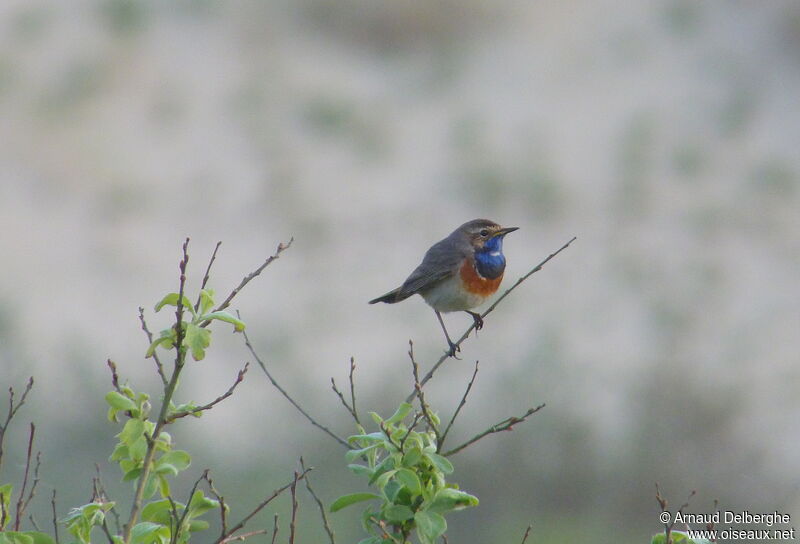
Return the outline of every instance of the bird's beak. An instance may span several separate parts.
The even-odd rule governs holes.
[[[493,237],[499,236],[503,236],[519,229],[519,227],[505,227],[507,228],[502,228],[498,230],[494,233]]]

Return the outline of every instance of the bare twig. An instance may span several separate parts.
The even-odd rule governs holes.
[[[542,261],[519,279],[496,300],[480,317],[484,318],[489,315],[499,304],[504,299],[515,289],[532,275],[542,269],[544,265],[569,246],[569,245],[578,238],[574,237]],[[438,360],[431,369],[420,382],[421,385],[425,385],[429,381],[440,366],[449,358],[449,354],[444,354]],[[455,343],[455,347],[460,347],[461,344],[475,328],[475,324],[473,322]],[[406,402],[410,402],[416,394],[416,392],[411,392],[406,399]]]
[[[238,293],[252,280],[256,277],[269,265],[280,257],[281,253],[290,247],[294,241],[292,237],[287,244],[280,243],[277,248],[275,253],[267,259],[255,270],[243,278],[239,285],[233,289],[226,299],[213,310],[215,311],[220,311],[227,308]],[[207,320],[202,323],[200,327],[205,327],[211,322]]]
[[[408,354],[412,365],[412,369],[414,380],[414,386],[423,416],[427,423],[429,428],[433,431],[436,438],[437,446],[437,452],[441,445],[441,438],[438,427],[434,421],[428,409],[424,396],[422,385],[419,380],[419,376],[418,372],[419,368],[417,362],[415,361],[413,349],[413,342],[409,339],[409,349]]]
[[[232,542],[239,541],[243,541],[250,537],[264,534],[268,533],[266,529],[260,529],[258,530],[252,531],[229,537],[221,542],[220,544],[226,544]]]
[[[545,407],[545,403],[533,408],[529,408],[525,413],[520,416],[512,416],[490,427],[464,443],[454,448],[443,454],[445,456],[449,456],[459,452],[488,435],[499,432],[513,430],[513,425],[523,422],[531,415]]]
[[[521,544],[525,544],[531,531],[532,527],[533,526],[529,525],[526,530],[523,537]]]
[[[215,260],[218,250],[222,243],[221,241],[218,241],[214,249],[206,269],[200,288],[201,293],[206,286],[210,277],[210,271]],[[195,312],[199,312],[200,305],[202,298],[201,294],[199,292],[198,297],[195,306]]]
[[[290,527],[289,544],[294,544],[295,540],[296,528],[296,517],[298,509],[298,504],[296,496],[296,488],[299,474],[296,470],[294,473],[294,479],[292,483],[290,488],[291,498],[291,503],[292,507],[291,512]]]
[[[450,430],[454,422],[464,405],[474,383],[478,370],[479,363],[476,359],[474,371],[458,406],[441,436],[441,441],[438,445],[439,449],[441,449]]]
[[[342,438],[337,435],[327,427],[319,423],[300,406],[272,376],[264,363],[255,351],[245,331],[242,331],[246,346],[257,362],[271,383],[309,422],[327,434],[345,447],[349,449],[349,444]]]
[[[32,513],[28,518],[35,531],[41,532],[41,530],[38,525]]]
[[[338,388],[333,377],[331,377],[331,381],[332,389],[338,397],[345,408],[350,414],[354,419],[356,423],[360,425],[357,414],[354,410],[348,403],[345,399],[343,394]]]
[[[257,514],[273,500],[286,490],[295,485],[297,481],[302,480],[312,469],[308,468],[301,473],[296,475],[295,479],[291,482],[277,489],[268,497],[260,503],[240,521],[228,530],[226,534],[216,540],[214,544],[221,544],[232,535],[243,528],[247,522]]]
[[[276,513],[274,516],[273,530],[272,535],[271,544],[275,544],[275,541],[278,533],[279,527],[278,521],[280,516]]]
[[[235,381],[227,391],[209,403],[195,408],[174,413],[169,415],[167,419],[167,423],[170,423],[177,419],[203,412],[212,408],[224,400],[230,397],[234,392],[236,388],[243,380],[249,368],[249,361],[238,373]]]
[[[354,357],[351,356],[350,361],[349,382],[350,386],[351,404],[352,409],[355,420],[360,426],[360,421],[358,417],[356,403],[355,391],[354,380],[354,372],[356,367]]]
[[[213,495],[220,504],[221,530],[218,542],[224,542],[224,538],[228,531],[227,526],[227,506],[224,498],[217,490],[214,485],[213,481],[210,476],[210,471],[206,470],[203,475],[203,477],[208,484],[210,493]]]
[[[35,427],[34,423],[30,423],[30,427],[25,467],[23,480],[16,505],[16,513],[14,525],[14,530],[19,531],[22,518],[24,513],[26,503],[26,488],[30,470],[33,445],[35,434]],[[38,465],[37,463],[36,473],[38,474]],[[32,488],[31,493],[35,490]],[[38,478],[35,479],[38,483]],[[39,457],[37,454],[37,461]]]
[[[168,380],[164,372],[163,364],[160,361],[157,350],[153,352],[152,356],[156,365],[156,369],[161,379],[163,385],[167,385]],[[139,307],[139,317],[142,329],[145,333],[148,340],[148,344],[152,344],[153,340],[153,336],[146,323],[144,316],[144,311],[143,307]]]
[[[32,376],[29,379],[25,389],[20,398],[19,402],[15,406],[14,399],[15,393],[13,387],[8,388],[9,395],[8,404],[8,409],[5,420],[0,426],[0,465],[2,464],[3,456],[3,445],[5,434],[11,421],[21,407],[25,403],[26,399],[34,384],[34,380]]]
[[[102,498],[103,503],[108,501],[108,496],[102,482],[101,473],[99,464],[95,463],[95,467],[96,475],[93,479],[93,485],[96,490],[97,495]],[[116,506],[112,506],[109,510],[115,519],[115,528],[118,534],[121,530],[121,524],[119,512],[117,510]]]
[[[335,535],[333,530],[330,525],[325,508],[322,502],[316,494],[311,485],[310,478],[306,475],[305,482],[306,488],[318,506],[323,523],[324,528],[329,538],[331,544],[335,544]],[[300,461],[301,470],[306,470],[303,458],[301,456]]]
[[[56,491],[57,490],[53,489],[51,500],[52,520],[53,525],[54,529],[54,535],[56,544],[60,544],[59,534],[58,529],[58,524],[56,508]]]
[[[41,451],[37,452],[34,468],[34,472],[32,485],[27,497],[23,505],[23,510],[27,510],[30,503],[34,497],[40,480],[39,476],[39,472],[41,465]]]
[[[672,544],[671,534],[677,518],[679,514],[683,514],[684,509],[688,507],[691,500],[697,492],[692,490],[684,503],[680,506],[675,514],[670,516],[671,521],[667,522],[663,522],[665,529],[665,544]],[[655,485],[656,489],[656,499],[662,511],[666,513],[669,502],[660,492],[659,484],[656,481]]]

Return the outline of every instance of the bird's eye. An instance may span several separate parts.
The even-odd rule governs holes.
[[[487,237],[489,234],[489,233],[488,229],[482,229],[479,234],[483,237]]]

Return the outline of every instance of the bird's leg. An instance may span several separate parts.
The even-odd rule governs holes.
[[[482,316],[478,313],[467,310],[466,309],[466,313],[470,314],[472,317],[474,321],[474,325],[476,330],[481,330],[484,324],[484,322]]]
[[[453,343],[449,336],[442,318],[440,312],[434,309],[436,315],[443,330],[449,346],[448,356],[458,359],[458,357],[456,357],[456,353],[460,351],[460,347]]]

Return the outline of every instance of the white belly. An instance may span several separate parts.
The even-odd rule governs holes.
[[[454,278],[451,280],[445,281],[426,291],[420,294],[429,305],[437,311],[444,312],[462,311],[474,308],[482,303],[486,297],[478,294],[470,294],[460,286],[460,282],[458,278]]]

